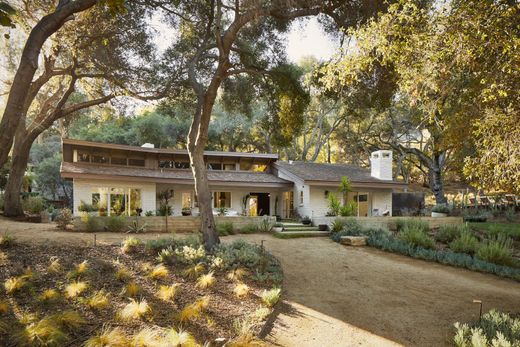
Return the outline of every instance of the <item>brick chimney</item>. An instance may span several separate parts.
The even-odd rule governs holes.
[[[379,150],[371,153],[370,159],[371,165],[371,176],[383,180],[392,180],[392,151],[388,150]]]

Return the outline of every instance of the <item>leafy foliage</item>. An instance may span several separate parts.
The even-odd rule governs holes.
[[[468,230],[464,230],[460,232],[459,236],[455,238],[452,242],[449,243],[449,247],[455,252],[466,253],[472,255],[476,253],[479,248],[479,242],[477,238]]]
[[[279,288],[274,288],[270,290],[264,290],[262,293],[261,297],[264,304],[268,307],[273,307],[279,300],[281,296],[281,289]]]
[[[501,265],[511,266],[515,264],[513,260],[513,253],[512,240],[508,238],[504,235],[500,235],[496,238],[491,240],[486,241],[483,245],[480,246],[476,254],[476,257],[485,261]]]
[[[397,234],[397,238],[402,241],[407,243],[414,247],[420,247],[428,249],[433,249],[435,245],[434,241],[422,228],[415,226],[411,225],[407,225]]]
[[[466,230],[469,230],[467,226],[463,225],[464,226],[454,225],[442,225],[439,227],[439,231],[435,234],[435,240],[440,242],[447,243],[452,242],[455,238],[459,237],[462,232]]]

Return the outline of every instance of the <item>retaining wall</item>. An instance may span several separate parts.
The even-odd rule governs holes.
[[[137,218],[140,226],[146,223],[146,232],[178,232],[183,233],[198,232],[200,229],[200,217],[188,216],[174,216],[168,217],[168,227],[166,230],[166,217],[162,216],[145,216]],[[276,223],[276,217],[272,216],[261,216],[257,217],[241,216],[215,216],[215,221],[217,224],[229,222],[233,223],[233,228],[238,229],[251,224],[260,225],[266,218],[271,223]],[[87,231],[86,222],[86,216],[74,217],[74,223],[75,229],[79,231]],[[126,226],[130,225],[134,222],[136,217],[131,217],[125,216],[121,217],[125,220],[126,227],[121,231],[126,232],[127,228]],[[95,218],[99,220],[101,225],[105,225],[106,221],[109,217],[93,216],[89,218]]]
[[[337,218],[345,220],[350,219],[356,219],[362,226],[370,228],[386,228],[390,230],[396,230],[396,221],[400,219],[417,219],[425,221],[429,223],[430,228],[437,228],[441,225],[456,225],[463,224],[463,218],[461,217],[388,217],[317,217],[313,218],[313,225],[327,224],[330,227],[333,221]]]

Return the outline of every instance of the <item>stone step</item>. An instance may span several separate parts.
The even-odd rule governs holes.
[[[284,226],[284,231],[318,231],[319,229],[318,227],[308,226]]]
[[[329,236],[331,232],[325,231],[310,231],[304,230],[306,231],[290,231],[274,232],[273,235],[278,238],[291,238],[310,237],[318,237]]]

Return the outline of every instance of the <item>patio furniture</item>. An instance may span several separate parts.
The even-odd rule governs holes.
[[[495,205],[495,201],[491,198],[488,196],[481,196],[479,197],[480,201],[480,204],[485,207],[493,207]]]

